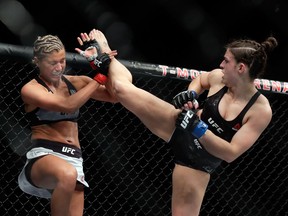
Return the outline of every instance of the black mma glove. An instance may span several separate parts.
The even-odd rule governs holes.
[[[95,39],[87,41],[86,42],[85,40],[81,46],[81,50],[89,50],[95,47],[97,51],[98,52],[93,55],[88,57],[87,57],[84,55],[83,55],[90,63],[93,59],[94,61],[96,57],[102,52],[100,47],[98,43]]]
[[[81,47],[82,50],[85,50],[90,49],[94,47],[96,48],[98,54],[102,53],[101,52],[101,49],[98,43],[94,38],[93,40],[85,41],[84,41],[82,46]]]
[[[198,115],[193,111],[191,110],[182,110],[182,111],[179,115],[176,121],[176,127],[189,132],[193,134],[192,135],[198,139],[204,135],[208,128],[208,126],[206,123],[199,119]]]
[[[100,54],[94,59],[90,61],[90,65],[96,74],[96,76],[94,72],[92,76],[91,74],[90,77],[91,77],[99,83],[104,85],[107,82],[109,66],[111,62],[111,60],[108,54],[107,53],[103,53],[101,54]]]
[[[186,102],[191,101],[193,103],[197,102],[198,103],[196,99],[198,98],[198,96],[196,92],[192,90],[185,90],[187,91],[183,91],[179,93],[173,97],[172,103],[176,109],[182,108]]]

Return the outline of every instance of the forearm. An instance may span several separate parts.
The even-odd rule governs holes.
[[[204,83],[208,83],[208,79],[207,72],[204,72],[206,73],[200,75],[193,80],[191,82],[188,87],[188,89],[177,94],[173,97],[172,102],[175,108],[180,109],[178,108],[185,109],[198,109],[199,105],[198,101],[197,100],[200,94],[202,94],[208,87],[208,85]]]
[[[90,99],[93,94],[100,86],[100,84],[94,80],[91,80],[86,86],[81,89],[76,92],[78,93],[73,94],[67,98],[64,105],[66,110],[66,112],[70,113],[74,112],[82,106]]]
[[[199,75],[194,79],[191,81],[188,87],[188,90],[193,90],[199,95],[203,93],[203,92],[209,88],[208,81],[208,72],[203,72],[203,73]]]
[[[209,130],[207,130],[205,134],[201,137],[200,136],[199,140],[201,144],[208,152],[214,156],[219,158],[229,163],[233,161],[235,158],[231,144],[225,140],[217,136]]]

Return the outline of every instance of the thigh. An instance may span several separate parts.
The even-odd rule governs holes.
[[[208,184],[210,179],[210,174],[202,171],[190,168],[176,164],[173,171],[172,184],[172,208],[174,212],[195,212],[195,216],[200,210],[201,206],[205,193]]]
[[[137,87],[130,83],[116,82],[115,86],[117,97],[122,105],[137,116],[150,131],[165,141],[169,140],[175,128],[175,121],[177,117],[180,112],[180,110],[175,109],[173,105],[157,97],[149,92]]]
[[[53,189],[63,174],[64,173],[74,173],[74,175],[69,175],[75,177],[75,182],[77,178],[77,172],[75,168],[69,163],[65,160],[59,157],[50,154],[43,157],[42,157],[36,161],[34,163],[31,170],[31,179],[32,181],[36,186],[45,188],[49,189]]]
[[[83,215],[84,205],[84,187],[83,185],[78,183],[72,197],[71,204],[70,203],[69,211],[71,216],[78,216]]]

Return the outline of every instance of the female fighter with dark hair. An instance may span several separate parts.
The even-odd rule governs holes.
[[[277,47],[277,41],[274,37],[270,37],[261,43],[252,40],[236,40],[227,44],[224,59],[220,64],[220,68],[201,74],[191,82],[187,90],[176,95],[171,104],[162,100],[148,92],[134,86],[125,74],[129,74],[129,70],[114,57],[109,65],[108,81],[106,86],[122,105],[137,116],[151,132],[170,144],[174,151],[174,156],[175,165],[172,177],[172,216],[198,216],[211,173],[224,161],[231,163],[251,147],[270,123],[272,116],[272,111],[268,99],[257,90],[254,84],[254,79],[259,77],[265,70],[267,59],[267,53]],[[111,51],[103,33],[98,30],[93,30],[88,34],[80,34],[78,41],[81,45],[95,39],[101,49],[82,50],[76,47],[77,52],[81,53],[86,57],[93,55],[97,51],[107,53]],[[207,90],[208,95],[202,110],[198,110],[197,103],[193,103],[199,94]]]

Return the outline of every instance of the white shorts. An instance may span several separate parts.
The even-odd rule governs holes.
[[[26,176],[25,169],[28,163],[33,159],[49,154],[57,156],[63,159],[69,163],[74,166],[77,171],[78,175],[76,180],[84,185],[84,186],[89,187],[88,183],[85,180],[85,175],[83,171],[83,161],[82,154],[81,150],[73,146],[69,148],[67,144],[65,144],[51,141],[47,140],[33,140],[34,147],[25,154],[27,159],[25,164],[23,168],[18,177],[18,183],[21,190],[25,193],[43,198],[51,198],[52,191],[48,189],[36,187],[29,182]]]

